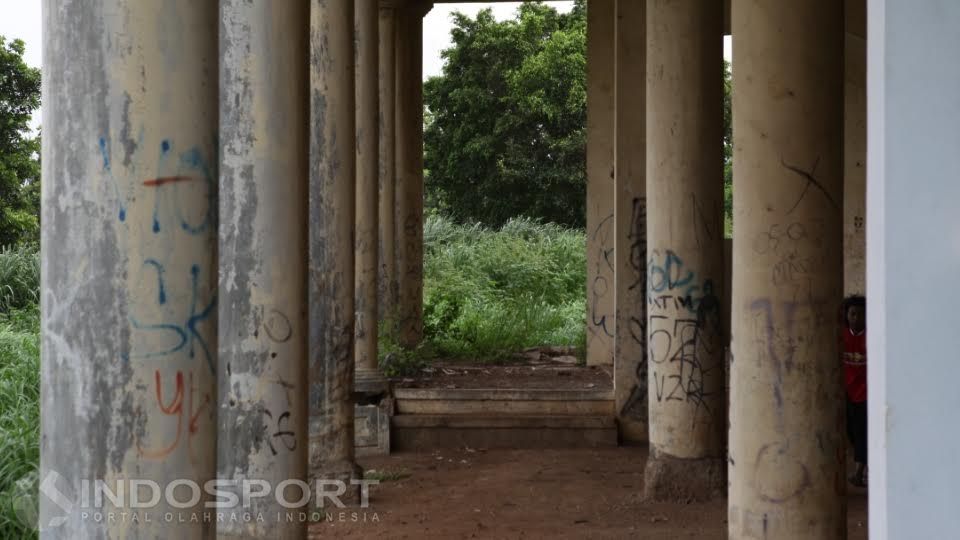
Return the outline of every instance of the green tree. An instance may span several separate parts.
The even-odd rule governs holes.
[[[25,48],[23,41],[17,40],[7,43],[5,38],[0,35],[0,245],[37,241],[39,236],[40,184],[40,136],[33,136],[29,127],[32,113],[40,106],[40,71],[27,65],[23,59]]]
[[[482,10],[474,20],[456,12],[452,34],[453,46],[442,53],[446,61],[442,74],[425,82],[424,97],[428,112],[425,133],[425,161],[428,204],[459,221],[478,221],[498,227],[512,217],[523,216],[582,228],[585,221],[586,18],[584,1],[579,0],[571,13],[563,14],[539,2],[522,3],[514,20],[495,21],[490,10]]]

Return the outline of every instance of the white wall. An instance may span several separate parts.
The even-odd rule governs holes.
[[[960,62],[960,2],[953,0],[870,0],[868,7],[868,295],[870,454],[870,526],[872,539],[957,538],[960,533],[960,393],[956,384],[960,381],[960,289],[953,285],[960,272]]]

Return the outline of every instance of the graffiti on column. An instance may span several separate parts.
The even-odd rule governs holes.
[[[181,441],[186,441],[188,456],[193,457],[191,442],[194,435],[200,430],[199,423],[202,412],[210,406],[211,395],[196,387],[193,372],[188,372],[186,385],[184,381],[184,373],[179,370],[175,372],[173,395],[166,401],[164,397],[165,393],[161,372],[156,369],[154,382],[157,407],[162,415],[176,419],[176,428],[173,438],[167,445],[156,448],[144,448],[138,441],[137,446],[140,454],[149,459],[161,459],[168,456],[181,445]]]
[[[605,336],[610,339],[614,337],[614,326],[605,307],[608,295],[613,293],[613,288],[609,276],[614,276],[613,252],[614,215],[610,214],[602,220],[594,230],[591,236],[591,245],[596,246],[597,251],[595,276],[590,286],[590,319],[591,323],[588,328],[593,336]]]
[[[770,502],[781,503],[801,495],[812,485],[811,473],[803,462],[793,456],[786,424],[788,377],[813,377],[817,359],[831,357],[830,340],[820,339],[824,328],[833,324],[829,302],[813,288],[814,272],[826,263],[822,247],[827,228],[823,221],[811,220],[802,222],[774,223],[754,237],[751,248],[755,254],[771,258],[773,262],[769,281],[779,292],[777,298],[765,297],[754,298],[747,306],[751,314],[747,338],[753,340],[760,354],[756,361],[772,367],[770,386],[774,405],[775,431],[780,437],[763,445],[752,466],[762,475],[776,473],[784,482],[760,485],[760,497]],[[836,429],[830,433],[818,431],[815,435],[817,445],[822,451],[837,456],[839,476],[833,479],[839,492],[843,491],[845,482],[842,473],[845,448],[837,434],[842,433],[843,414],[838,412]]]
[[[657,402],[681,402],[693,405],[692,425],[712,422],[717,411],[713,410],[712,401],[722,393],[722,386],[711,382],[723,368],[720,355],[722,345],[721,312],[720,302],[712,278],[698,278],[697,272],[687,266],[679,255],[671,250],[653,250],[648,262],[647,301],[650,323],[648,342],[648,354],[651,364],[651,378]]]
[[[152,323],[146,323],[135,315],[130,316],[131,325],[135,330],[155,336],[159,334],[166,338],[167,347],[156,350],[131,352],[128,359],[146,359],[163,357],[186,350],[190,358],[195,358],[199,355],[203,358],[211,373],[215,373],[215,361],[209,346],[205,339],[198,329],[199,325],[214,316],[216,300],[215,296],[205,305],[199,299],[199,285],[200,269],[198,265],[193,265],[190,270],[191,280],[191,292],[189,306],[184,318],[173,321],[164,321]],[[157,305],[166,304],[166,292],[163,281],[164,267],[154,259],[149,259],[143,264],[156,269],[158,285]]]
[[[627,238],[630,245],[629,267],[631,274],[631,282],[627,289],[632,295],[637,292],[644,293],[647,287],[646,248],[646,197],[635,197],[632,201],[630,229]],[[647,417],[648,395],[647,374],[648,370],[647,363],[644,358],[637,361],[629,397],[621,409],[620,416],[643,419]],[[637,306],[633,306],[626,318],[628,334],[637,351],[645,355],[647,332],[645,303],[641,302]]]
[[[197,433],[210,428],[211,396],[207,382],[215,372],[215,356],[208,339],[215,334],[216,289],[209,281],[214,273],[204,266],[208,263],[174,258],[178,242],[211,240],[216,228],[216,156],[209,160],[197,145],[178,151],[173,139],[164,139],[158,144],[155,167],[140,171],[130,154],[143,146],[142,130],[138,141],[121,140],[125,153],[122,174],[114,170],[111,138],[107,133],[95,139],[102,179],[116,198],[118,221],[127,227],[145,225],[158,241],[147,239],[138,246],[140,259],[129,261],[130,280],[150,293],[135,297],[129,309],[130,347],[121,360],[125,362],[149,363],[153,376],[152,385],[145,381],[134,387],[143,394],[137,408],[140,416],[136,445],[140,457],[161,460],[183,447],[189,459],[195,460],[191,441]],[[167,439],[144,443],[148,423],[155,426],[152,431],[169,434]],[[141,207],[151,208],[140,215],[133,214],[139,196]],[[165,369],[163,362],[179,361]],[[197,368],[188,367],[198,362]]]
[[[793,206],[786,213],[791,214],[800,204],[804,199],[812,186],[822,194],[835,209],[839,209],[839,206],[830,193],[816,178],[816,171],[819,164],[819,155],[814,161],[809,171],[795,165],[788,163],[781,157],[781,166],[787,170],[799,176],[805,180],[804,186]]]
[[[268,421],[264,426],[264,435],[272,456],[277,456],[281,451],[290,452],[294,451],[297,446],[297,438],[291,420],[291,411],[282,411],[274,420],[274,416],[269,409],[264,409],[263,413]]]

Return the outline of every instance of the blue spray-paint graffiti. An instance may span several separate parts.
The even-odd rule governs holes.
[[[122,223],[126,218],[126,209],[123,202],[123,197],[121,197],[119,189],[112,173],[110,156],[110,152],[106,138],[101,137],[98,142],[98,145],[102,160],[102,171],[109,177],[119,204],[118,218]]]
[[[151,226],[154,233],[159,234],[164,226],[160,216],[165,213],[161,207],[172,204],[176,220],[182,230],[193,235],[203,234],[215,228],[217,213],[217,180],[216,155],[211,159],[207,159],[199,146],[193,146],[177,154],[173,140],[164,138],[161,142],[155,170],[159,176],[145,179],[136,178],[135,182],[146,187],[157,188],[154,200]],[[198,222],[193,222],[185,215],[182,205],[177,204],[181,183],[191,184],[197,181],[202,182],[206,190],[206,208]],[[112,166],[110,141],[108,137],[99,137],[98,144],[103,173],[108,176],[114,189],[119,205],[118,219],[122,222],[126,221],[128,212],[127,203],[131,196],[122,194]],[[133,177],[137,176],[136,166],[123,172]],[[187,193],[194,197],[195,187]],[[127,185],[128,192],[135,184]],[[166,174],[173,170],[174,174]]]
[[[208,320],[215,314],[216,294],[204,307],[201,301],[200,278],[200,267],[194,263],[190,268],[191,280],[191,296],[189,312],[185,320],[172,322],[167,321],[154,324],[145,324],[135,317],[130,315],[130,320],[134,329],[152,333],[161,332],[172,338],[171,345],[163,349],[138,353],[129,355],[131,359],[151,359],[160,358],[187,350],[190,358],[195,358],[198,350],[203,356],[211,372],[215,372],[214,359],[208,344],[201,333],[198,325]],[[158,304],[164,304],[166,300],[166,291],[163,281],[165,270],[161,264],[153,259],[149,259],[143,264],[155,267],[157,271],[158,286],[161,292],[158,298]]]
[[[158,304],[163,305],[166,301],[166,295],[163,278],[164,267],[156,260],[151,258],[144,261],[144,266],[149,265],[154,267],[157,273],[158,287],[159,290],[158,295]]]
[[[204,157],[199,148],[193,147],[180,155],[180,163],[189,170],[199,172],[207,187],[207,210],[202,221],[198,224],[192,224],[182,215],[182,210],[178,205],[177,210],[182,229],[191,234],[200,234],[215,226],[217,206],[216,196],[217,190],[217,170]]]
[[[212,227],[216,218],[216,181],[217,171],[204,157],[201,148],[194,146],[178,154],[176,165],[170,164],[173,147],[173,141],[166,139],[161,142],[156,171],[167,171],[175,167],[176,174],[145,180],[142,185],[159,188],[170,185],[170,189],[158,189],[154,199],[153,220],[153,233],[159,233],[161,229],[160,215],[161,211],[161,200],[172,198],[175,202],[180,183],[191,183],[199,179],[206,186],[206,210],[201,221],[195,224],[190,222],[183,212],[182,205],[175,204],[176,217],[182,230],[190,234],[196,235],[204,233]]]
[[[667,307],[671,299],[678,309],[684,308],[691,313],[698,313],[702,301],[707,298],[712,302],[716,297],[712,280],[706,279],[698,285],[695,272],[684,267],[684,262],[673,250],[666,250],[661,263],[656,253],[648,260],[648,305],[663,309]]]

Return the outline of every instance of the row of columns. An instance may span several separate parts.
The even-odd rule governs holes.
[[[842,538],[845,533],[845,453],[843,399],[836,339],[836,311],[843,294],[863,291],[865,86],[863,73],[864,1],[809,0],[775,8],[734,0],[730,9],[734,48],[734,214],[732,275],[725,275],[722,206],[722,5],[688,1],[591,0],[588,21],[588,316],[588,363],[615,363],[615,399],[623,439],[649,442],[650,454],[645,476],[646,496],[655,499],[702,499],[728,492],[730,538]],[[724,394],[725,348],[729,346],[730,396]]]
[[[421,24],[429,3],[364,0],[199,3],[181,0],[163,3],[115,1],[56,4],[45,1],[43,176],[41,475],[61,496],[42,495],[39,522],[48,538],[124,536],[129,538],[186,537],[303,538],[306,525],[302,520],[235,521],[92,520],[74,497],[82,481],[148,479],[164,487],[173,481],[252,480],[278,484],[309,479],[355,480],[361,475],[354,459],[354,379],[377,379],[377,321],[394,321],[404,344],[415,345],[422,330],[422,163]],[[285,511],[273,496],[252,499],[251,506],[233,510],[270,515]],[[206,494],[187,508],[175,508],[162,499],[151,515],[203,513]],[[129,499],[103,512],[128,510]]]

